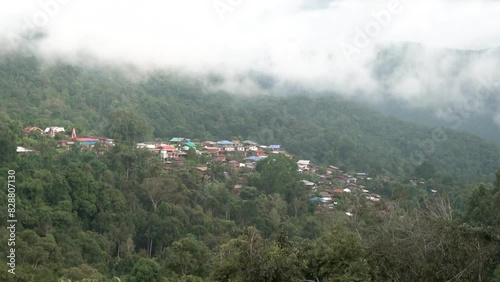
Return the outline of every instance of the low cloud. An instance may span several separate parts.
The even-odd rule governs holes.
[[[23,36],[35,29],[45,35],[32,42],[38,53],[46,58],[62,58],[74,63],[81,63],[83,55],[95,57],[95,62],[107,64],[131,64],[142,70],[166,69],[204,76],[214,73],[224,78],[218,86],[232,92],[247,94],[262,91],[282,91],[292,84],[313,91],[328,91],[381,103],[389,99],[396,99],[417,107],[442,107],[450,104],[459,105],[474,97],[472,92],[482,78],[488,77],[498,81],[500,61],[500,32],[500,3],[496,1],[473,0],[469,1],[431,0],[414,1],[406,0],[373,1],[359,0],[265,0],[137,1],[127,0],[116,2],[60,0],[41,0],[4,3],[0,13],[0,31],[6,46],[14,47],[23,42]],[[484,109],[483,105],[474,110]]]

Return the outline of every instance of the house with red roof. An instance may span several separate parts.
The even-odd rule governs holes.
[[[160,158],[165,160],[168,159],[176,158],[178,155],[178,149],[171,145],[160,145],[155,148],[155,149],[159,154]]]
[[[342,189],[335,189],[334,191],[333,189],[333,194],[342,194],[346,192]]]
[[[255,151],[251,154],[254,156],[259,157],[263,157],[267,156],[266,152],[263,150],[257,150],[259,151]]]

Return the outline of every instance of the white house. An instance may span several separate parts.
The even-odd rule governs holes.
[[[299,169],[303,171],[305,170],[309,170],[310,162],[310,160],[299,160],[297,163]]]
[[[178,156],[178,150],[174,147],[170,145],[161,145],[157,147],[156,148],[156,149],[159,153],[160,158],[163,159],[170,159]]]
[[[17,147],[17,148],[16,152],[19,153],[26,153],[33,152],[33,150],[27,149],[23,147]]]
[[[248,146],[248,151],[258,151],[258,147],[255,145],[252,145]]]
[[[44,131],[44,133],[52,137],[53,137],[58,133],[65,132],[65,129],[63,127],[51,126],[52,127],[47,127]]]
[[[154,143],[137,143],[137,148],[141,149],[145,149],[154,150],[156,147]]]
[[[314,191],[317,189],[316,186],[317,185],[313,182],[306,180],[302,180],[303,184],[308,188]]]

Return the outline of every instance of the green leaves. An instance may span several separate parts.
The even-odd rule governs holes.
[[[257,229],[251,227],[245,229],[242,235],[221,246],[219,253],[213,258],[215,259],[212,275],[212,279],[216,281],[239,281],[243,282],[260,281],[275,281],[279,282],[298,281],[303,280],[301,272],[304,266],[302,262],[299,258],[298,250],[289,245],[281,242],[263,239]]]
[[[206,274],[208,263],[207,257],[209,253],[209,250],[203,242],[198,240],[192,235],[188,235],[188,236],[176,241],[168,248],[164,252],[164,260],[165,268],[172,272],[182,276],[193,275],[204,277]]]
[[[135,265],[130,275],[129,282],[160,282],[161,280],[160,269],[160,265],[154,260],[150,259],[146,259],[142,258]]]
[[[285,195],[287,200],[291,200],[296,194],[301,194],[302,190],[299,183],[299,174],[297,170],[297,165],[294,161],[282,154],[271,154],[270,156],[258,162],[256,169],[260,176],[258,180],[254,185],[262,191],[267,194],[279,193]]]
[[[500,228],[500,190],[497,188],[493,188],[487,187],[483,184],[481,184],[476,188],[474,189],[469,199],[469,203],[466,215],[466,220],[474,224],[482,224],[497,227],[495,228]]]
[[[199,282],[211,278],[216,281],[368,281],[474,281],[500,277],[498,266],[498,232],[500,197],[500,170],[496,185],[480,185],[471,192],[465,219],[466,225],[419,212],[422,207],[438,201],[427,192],[434,188],[441,194],[466,194],[470,190],[450,185],[478,180],[491,180],[500,161],[499,147],[457,132],[446,132],[449,138],[426,157],[428,161],[412,170],[407,158],[433,133],[430,129],[406,123],[374,113],[358,105],[333,97],[278,96],[241,97],[209,92],[189,79],[159,75],[141,83],[130,82],[117,71],[57,65],[41,72],[36,59],[19,57],[0,62],[0,81],[3,91],[0,111],[8,112],[10,117],[0,114],[0,170],[5,177],[7,169],[15,169],[19,190],[17,206],[19,218],[18,245],[21,256],[18,279],[24,281],[55,281],[58,277],[74,281],[108,281],[117,274],[124,281],[169,281]],[[257,165],[257,172],[250,174],[231,172],[228,180],[227,165],[213,162],[205,178],[194,167],[208,164],[211,158],[199,156],[191,148],[184,167],[172,167],[165,171],[164,163],[147,151],[134,148],[135,142],[153,140],[153,128],[156,137],[165,139],[177,136],[217,140],[237,136],[263,143],[277,143],[297,157],[311,159],[314,163],[340,166],[347,172],[369,172],[374,181],[362,183],[372,192],[383,194],[384,200],[375,206],[376,210],[356,206],[356,216],[344,222],[340,214],[313,213],[314,209],[308,210],[310,196],[299,180],[320,180],[298,173],[296,162],[280,154],[271,154]],[[22,135],[21,129],[27,125],[76,127],[80,136],[109,134],[119,145],[98,155],[92,150],[59,150],[53,138],[37,134]],[[375,177],[391,174],[391,178],[414,176],[429,179],[415,187],[395,182],[387,183]],[[37,149],[38,153],[15,156],[16,145]],[[394,210],[408,209],[413,213],[390,213]],[[344,201],[335,207],[340,210],[351,203]],[[6,196],[1,195],[0,207],[5,208]],[[4,242],[8,233],[0,230],[0,236]],[[238,195],[234,184],[243,185]],[[4,254],[7,246],[1,245],[0,250]],[[9,279],[0,273],[0,281]]]
[[[9,163],[15,160],[16,156],[17,141],[18,137],[17,135],[21,129],[14,122],[6,117],[2,114],[0,117],[0,165]]]
[[[118,110],[114,112],[109,116],[108,127],[107,131],[109,136],[117,140],[117,142],[129,145],[132,145],[140,141],[146,140],[152,137],[152,129],[149,124],[148,120],[141,115],[137,111],[130,109],[126,109],[122,110]]]
[[[323,281],[371,281],[371,268],[367,260],[366,250],[357,236],[357,235],[340,226],[334,226],[329,232],[324,234],[320,239],[310,242],[308,247],[304,249],[305,254],[303,255],[308,263],[306,271],[308,279]]]

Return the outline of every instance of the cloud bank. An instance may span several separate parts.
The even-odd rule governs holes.
[[[3,3],[0,13],[0,35],[7,46],[13,48],[23,42],[25,35],[37,29],[46,35],[36,41],[36,50],[47,58],[65,58],[71,62],[88,53],[103,63],[133,64],[145,70],[167,69],[202,75],[215,73],[225,78],[221,86],[233,92],[253,92],[263,86],[247,76],[250,72],[273,78],[273,88],[291,84],[315,91],[331,91],[376,102],[382,102],[389,98],[400,100],[418,107],[432,107],[450,104],[462,105],[472,99],[476,101],[474,111],[480,111],[489,105],[490,97],[479,96],[475,93],[482,80],[489,80],[488,93],[498,93],[500,51],[500,2],[480,0],[460,1],[442,0],[373,0],[237,0],[139,1],[135,0],[113,1],[40,0]]]

